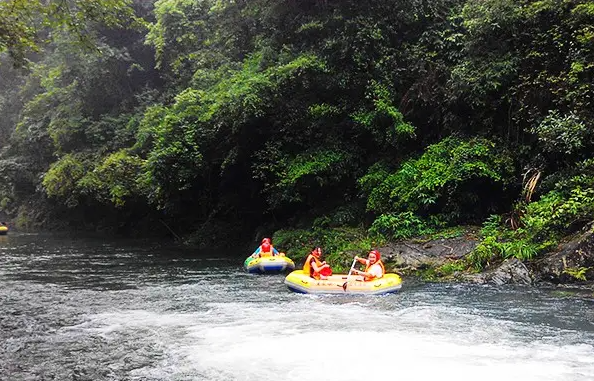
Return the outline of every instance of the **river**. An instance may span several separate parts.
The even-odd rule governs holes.
[[[291,293],[283,283],[283,276],[262,276],[246,274],[241,266],[247,253],[197,253],[192,250],[148,242],[88,239],[14,233],[0,238],[0,380],[164,380],[345,381],[383,379],[389,380],[574,381],[594,380],[594,300],[571,297],[547,289],[405,282],[400,293],[386,296],[314,296]]]

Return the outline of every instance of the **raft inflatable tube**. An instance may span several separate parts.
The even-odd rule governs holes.
[[[7,226],[0,226],[0,235],[5,235],[7,234],[9,229],[8,228]]]
[[[402,287],[402,280],[400,276],[396,274],[390,273],[385,274],[382,278],[371,281],[363,281],[362,276],[350,276],[347,284],[347,274],[335,274],[330,276],[325,280],[316,280],[303,273],[303,270],[295,270],[286,277],[284,282],[292,292],[311,294],[348,294],[377,295],[397,292]]]
[[[250,256],[244,261],[244,266],[249,273],[255,273],[259,274],[268,273],[277,273],[286,272],[294,270],[295,266],[293,261],[289,258],[285,256],[274,256],[266,257],[254,258]]]

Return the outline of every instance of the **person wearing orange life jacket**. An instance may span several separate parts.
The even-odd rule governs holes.
[[[383,263],[380,258],[381,258],[379,251],[375,250],[371,250],[368,255],[367,259],[356,257],[355,258],[358,262],[365,265],[366,267],[364,271],[361,271],[353,269],[353,273],[357,275],[362,275],[365,281],[370,281],[382,278],[385,273],[385,268]]]
[[[304,263],[302,271],[310,276],[310,277],[318,280],[323,279],[327,279],[327,275],[328,276],[332,274],[330,267],[325,261],[321,261],[322,249],[316,246],[311,252],[306,259]]]
[[[264,238],[262,241],[261,245],[256,249],[252,255],[253,258],[262,257],[273,256],[284,255],[280,253],[279,253],[277,249],[272,246],[270,238]]]

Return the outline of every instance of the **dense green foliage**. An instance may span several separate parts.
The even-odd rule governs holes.
[[[484,224],[483,241],[468,263],[479,269],[499,258],[531,259],[592,219],[594,200],[593,148],[594,97],[594,2],[579,0],[469,0],[295,1],[159,0],[148,6],[139,1],[102,0],[56,2],[41,10],[37,1],[3,2],[0,11],[13,2],[20,5],[0,17],[15,28],[0,31],[0,50],[11,53],[0,56],[0,113],[9,116],[0,122],[2,154],[0,161],[0,211],[23,220],[48,218],[88,226],[150,232],[178,232],[201,244],[235,241],[279,230],[278,242],[307,250],[317,242],[326,244],[331,252],[364,250],[380,241],[426,234],[456,224]],[[26,52],[41,43],[45,53],[29,56],[28,71],[17,71],[10,62],[23,62]],[[39,22],[24,26],[21,14],[29,15]],[[81,33],[94,50],[80,50]],[[360,228],[370,233],[363,237],[350,237]],[[528,181],[525,173],[539,173]],[[58,4],[72,5],[67,11]]]
[[[367,209],[381,214],[371,227],[372,232],[389,236],[397,239],[427,233],[426,228],[430,227],[422,218],[435,227],[443,225],[473,221],[486,213],[493,205],[487,200],[481,200],[478,194],[502,193],[502,186],[496,186],[497,182],[503,185],[513,173],[512,163],[509,157],[494,151],[494,144],[483,139],[473,139],[469,141],[462,141],[452,138],[447,138],[438,143],[430,146],[419,159],[410,159],[402,163],[398,171],[393,174],[376,165],[370,169],[372,171],[358,181],[369,196],[367,198]]]
[[[481,232],[483,239],[475,252],[470,256],[469,261],[475,268],[480,269],[497,259],[513,257],[523,260],[531,259],[539,253],[553,249],[564,236],[574,233],[592,220],[594,215],[594,159],[589,159],[582,162],[563,179],[556,182],[551,190],[546,193],[537,201],[527,204],[521,203],[517,206],[521,217],[519,226],[515,229],[509,229],[500,216],[491,216],[485,223]]]
[[[19,66],[27,63],[27,53],[40,50],[40,42],[51,40],[54,34],[59,34],[58,31],[65,31],[75,36],[77,41],[84,46],[91,47],[91,41],[88,34],[94,31],[88,26],[93,23],[100,23],[113,26],[122,26],[133,20],[133,12],[130,6],[130,0],[52,0],[48,1],[34,0],[5,0],[0,3],[0,53],[7,51],[12,58],[15,65]],[[51,32],[46,29],[53,28]]]

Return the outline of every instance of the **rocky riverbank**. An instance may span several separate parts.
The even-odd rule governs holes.
[[[390,243],[379,248],[389,269],[410,276],[417,276],[430,280],[453,280],[478,283],[540,285],[581,288],[594,291],[594,228],[591,223],[587,228],[558,246],[556,251],[541,255],[530,261],[522,261],[512,258],[492,263],[480,272],[469,272],[464,262],[477,246],[479,242],[475,231],[471,229],[457,237],[422,240],[416,239]]]

